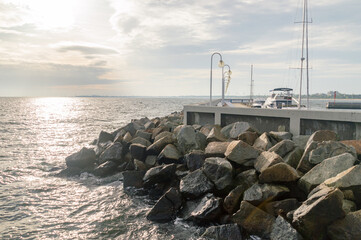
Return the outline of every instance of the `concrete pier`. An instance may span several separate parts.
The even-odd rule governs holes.
[[[346,111],[328,110],[284,109],[266,109],[221,107],[198,105],[186,105],[183,110],[184,112],[184,123],[189,125],[196,124],[217,124],[224,126],[237,121],[243,121],[248,122],[257,129],[262,132],[267,131],[278,131],[278,129],[283,129],[290,132],[295,136],[302,135],[309,135],[318,130],[332,130],[338,133],[340,140],[350,140],[352,139],[361,140],[361,111],[353,110]]]

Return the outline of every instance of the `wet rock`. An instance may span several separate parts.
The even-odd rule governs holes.
[[[269,184],[260,184],[256,183],[245,191],[244,193],[243,200],[251,203],[255,205],[265,204],[267,202],[271,201],[276,200],[283,195],[291,191],[287,188],[287,187],[279,185]]]
[[[283,160],[279,155],[274,152],[269,152],[265,151],[261,153],[257,158],[254,165],[255,169],[259,172],[261,172],[270,167],[278,163],[284,162],[283,161]]]
[[[207,142],[224,142],[226,141],[226,137],[221,133],[221,130],[219,126],[216,126],[212,128],[208,135],[206,135],[207,137]]]
[[[315,132],[314,132],[309,138],[306,144],[307,147],[311,142],[316,141],[314,142],[332,141],[336,141],[337,139],[337,135],[334,131],[326,130],[319,130]]]
[[[225,157],[225,153],[229,144],[229,142],[210,142],[205,149],[205,153],[206,157],[221,157],[221,158]]]
[[[189,200],[184,203],[182,208],[180,209],[179,214],[180,217],[185,220],[188,221],[192,220],[192,212],[196,209],[200,202],[201,202],[202,198],[197,198],[199,199]]]
[[[160,222],[167,222],[172,220],[175,219],[176,215],[178,211],[181,206],[182,202],[181,194],[179,192],[176,188],[170,188],[157,202],[153,207],[147,214],[147,219],[151,221]]]
[[[232,139],[237,139],[238,136],[242,133],[247,131],[252,128],[248,122],[235,122],[232,127],[229,133],[229,137]]]
[[[297,170],[303,173],[305,173],[307,172],[315,166],[315,165],[309,162],[309,156],[311,151],[317,148],[318,144],[319,143],[315,141],[311,141],[306,147],[302,156],[296,169]]]
[[[130,141],[131,144],[140,144],[146,147],[149,147],[151,144],[151,142],[141,137],[136,137],[131,140]]]
[[[284,157],[283,156],[283,161],[292,167],[296,169],[298,165],[303,154],[304,150],[297,146],[294,150],[290,152]]]
[[[181,163],[180,159],[182,157],[177,148],[172,144],[168,144],[162,151],[158,156],[158,163],[161,164],[166,163],[164,164],[177,163]]]
[[[293,228],[291,224],[286,221],[282,216],[278,216],[273,226],[272,231],[270,237],[271,240],[303,240],[303,237]]]
[[[338,174],[352,167],[355,161],[355,157],[348,153],[344,153],[344,154],[329,158],[323,161],[317,165],[308,172],[299,180],[298,185],[305,193],[309,193],[313,188],[322,183],[327,179],[334,177]]]
[[[64,159],[66,160],[66,164],[68,168],[84,168],[93,167],[95,163],[96,157],[95,151],[92,149],[90,149],[83,147],[80,151],[72,154]]]
[[[232,217],[232,221],[236,223],[244,229],[250,234],[260,236],[258,237],[269,239],[272,231],[273,224],[275,223],[275,218],[271,215],[254,206],[246,201],[242,201],[240,206],[240,210],[235,213]]]
[[[343,218],[345,214],[342,208],[343,198],[343,194],[339,189],[324,187],[310,196],[308,198],[293,214],[293,219],[292,223],[295,228],[307,239],[324,239],[326,236],[326,230],[328,225],[334,221],[338,219]]]
[[[112,144],[108,147],[108,148],[104,150],[104,152],[100,155],[99,160],[99,164],[105,163],[107,161],[112,161],[118,164],[120,164],[124,162],[124,157],[127,151],[126,147],[121,143],[117,142],[116,142]]]
[[[108,161],[100,165],[95,168],[93,173],[97,176],[104,177],[114,174],[116,171],[117,173],[117,164],[111,161]]]
[[[247,161],[258,157],[259,153],[256,149],[244,142],[240,140],[236,141],[233,141],[229,144],[225,153],[225,156],[230,160],[239,164],[241,164],[247,162]]]
[[[187,198],[196,198],[201,196],[207,193],[211,192],[214,187],[214,185],[207,177],[203,172],[201,169],[194,170],[196,171],[191,172],[180,180],[180,193]]]
[[[337,220],[331,224],[328,228],[327,232],[330,239],[335,240],[352,240],[361,239],[361,210],[358,211],[349,213],[348,213],[345,218],[338,220]]]
[[[238,135],[237,139],[240,140],[241,140],[246,143],[250,145],[251,146],[253,146],[254,143],[259,136],[257,132],[247,131],[245,132],[244,132],[239,135]]]
[[[269,167],[262,171],[259,177],[260,182],[265,183],[288,182],[292,182],[298,180],[300,177],[296,170],[287,164],[282,162]]]
[[[233,178],[233,168],[230,162],[223,158],[207,158],[204,163],[203,167],[203,171],[206,176],[213,182],[217,190],[223,190],[227,188],[231,185]]]
[[[222,199],[218,197],[216,197],[212,194],[208,192],[201,200],[197,207],[192,211],[191,216],[194,221],[199,222],[215,221],[221,214],[222,212],[221,205],[222,207]]]
[[[142,188],[143,186],[143,177],[145,173],[144,171],[125,171],[121,174],[123,174],[123,187],[124,189],[130,187],[138,188]]]
[[[289,212],[293,211],[300,207],[301,203],[295,198],[288,198],[290,199],[285,199],[280,201],[276,201],[268,203],[264,206],[264,210],[268,213],[276,217],[281,214],[284,215],[285,215]]]
[[[174,143],[174,139],[173,138],[169,136],[166,136],[158,140],[152,144],[147,148],[147,155],[158,155],[168,144],[172,144]]]
[[[164,183],[171,180],[175,176],[176,166],[175,164],[170,164],[166,165],[163,165],[151,168],[145,174],[143,179],[145,187],[153,186],[154,184],[159,183]]]
[[[278,142],[276,142],[276,141],[271,138],[269,134],[265,132],[261,136],[257,138],[253,145],[254,148],[259,149],[263,151],[267,151],[269,149]]]
[[[166,131],[162,132],[159,134],[154,138],[154,142],[155,142],[164,137],[170,137],[174,139],[174,140],[176,139],[174,134],[170,132]]]
[[[204,152],[200,150],[195,150],[189,153],[184,156],[187,166],[190,171],[194,171],[202,167],[206,157],[205,156]]]
[[[270,152],[274,152],[276,153],[283,158],[284,157],[295,148],[295,143],[293,141],[289,140],[282,140],[282,141],[278,143],[268,150]]]
[[[97,144],[104,143],[110,141],[112,142],[114,140],[114,136],[110,133],[103,131],[101,131],[98,138],[97,143]]]
[[[203,233],[201,237],[205,239],[220,240],[227,240],[231,239],[234,240],[238,239],[241,240],[242,238],[241,232],[237,224],[225,224],[227,225],[214,226],[208,227],[204,233]]]
[[[141,130],[137,130],[134,137],[140,137],[147,140],[147,141],[151,141],[151,139],[152,133],[146,132]]]
[[[282,140],[292,140],[292,135],[293,137],[292,133],[288,132],[283,132],[285,131],[280,132],[272,131],[268,133],[271,134],[269,135],[276,137],[274,138],[278,138]]]
[[[354,148],[346,145],[340,142],[328,141],[326,141],[318,144],[317,148],[311,151],[310,154],[309,158],[309,162],[313,164],[317,164],[321,162],[325,159],[333,157],[344,153],[348,153],[352,154],[356,159],[357,157],[356,152]]]
[[[193,127],[189,126],[183,126],[177,136],[177,140],[179,145],[179,149],[182,154],[185,154],[190,152],[193,150],[204,150],[206,143],[206,137],[202,133],[198,132],[195,131]]]
[[[135,144],[131,144],[129,149],[130,153],[134,159],[138,159],[139,160],[144,161],[146,157],[146,146],[142,145],[143,144],[133,143]]]

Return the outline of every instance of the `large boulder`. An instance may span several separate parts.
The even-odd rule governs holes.
[[[326,130],[319,130],[315,132],[314,132],[309,138],[306,144],[307,147],[311,142],[316,141],[314,142],[332,141],[336,141],[337,139],[337,135],[334,131]]]
[[[137,130],[134,137],[140,137],[145,139],[149,141],[151,141],[152,133],[147,132],[142,130]]]
[[[222,199],[218,197],[216,197],[212,194],[208,192],[201,200],[196,208],[192,211],[191,216],[191,217],[194,221],[202,223],[203,222],[207,222],[217,220],[220,215],[221,215],[222,211]]]
[[[175,219],[177,213],[182,204],[182,199],[181,195],[177,189],[175,188],[170,188],[157,202],[153,207],[147,214],[147,219],[151,221],[160,222],[167,222],[172,220]]]
[[[212,226],[207,228],[205,232],[200,236],[204,239],[215,240],[227,240],[231,239],[233,240],[242,239],[242,235],[240,230],[237,224],[225,224],[227,225]]]
[[[267,202],[275,200],[282,196],[290,191],[287,187],[279,185],[269,184],[260,184],[256,183],[245,191],[244,193],[243,200],[252,203],[253,205],[257,205],[264,204]]]
[[[215,126],[215,128],[214,126],[208,134],[207,137],[207,142],[222,142],[226,141],[226,137],[222,134],[219,126]]]
[[[108,147],[108,148],[104,150],[104,152],[100,155],[99,160],[99,164],[105,163],[107,161],[112,161],[118,164],[120,164],[124,162],[125,161],[124,158],[125,155],[128,150],[122,143],[116,142],[112,144]]]
[[[254,147],[263,151],[267,151],[268,150],[278,142],[272,138],[269,133],[266,132],[261,135],[261,136],[257,138],[253,145],[253,147]]]
[[[175,177],[176,165],[174,164],[169,164],[167,165],[163,165],[151,168],[145,174],[143,178],[144,184],[147,187],[152,186],[157,183],[165,183],[173,179],[174,175]]]
[[[278,216],[272,228],[272,231],[270,235],[270,239],[273,240],[303,240],[303,238],[300,233],[299,233],[294,229],[290,223],[285,220],[282,216]]]
[[[331,240],[352,240],[361,239],[361,210],[360,209],[359,211],[348,213],[345,218],[338,220],[334,222],[329,226],[327,231],[328,235]]]
[[[108,161],[98,166],[94,169],[93,174],[97,176],[104,177],[111,175],[116,172],[117,172],[117,164],[111,161]]]
[[[226,139],[229,139],[230,137],[230,132],[233,127],[234,123],[231,123],[231,124],[224,126],[221,130],[222,135],[225,136]]]
[[[288,182],[292,182],[298,180],[300,177],[296,170],[292,167],[285,163],[281,162],[276,164],[269,167],[262,171],[259,177],[260,182],[265,183]]]
[[[305,173],[307,172],[315,166],[315,164],[310,163],[309,160],[310,152],[318,147],[318,142],[314,141],[312,141],[306,145],[305,149],[301,158],[296,169],[297,170],[303,173]]]
[[[96,155],[94,150],[83,147],[80,151],[72,154],[64,159],[66,160],[66,164],[68,168],[84,168],[93,167],[96,159]]]
[[[233,141],[229,144],[225,153],[225,156],[230,160],[239,164],[243,164],[249,160],[257,158],[259,154],[258,150],[254,148],[246,143],[240,140],[236,141]]]
[[[292,133],[288,132],[281,132],[271,131],[268,133],[272,136],[276,136],[274,137],[282,140],[292,140],[292,135],[293,137]]]
[[[175,139],[175,137],[173,133],[171,132],[165,131],[163,132],[162,132],[159,134],[154,138],[154,142],[155,142],[164,137],[170,137],[174,139]]]
[[[138,136],[139,137],[136,137],[132,138],[129,142],[132,144],[136,144],[134,143],[138,144],[145,145],[143,146],[149,147],[152,143],[148,140]]]
[[[135,144],[131,144],[129,148],[130,153],[134,159],[138,159],[139,160],[144,161],[146,157],[146,146],[142,145],[143,144],[133,143]]]
[[[232,221],[236,223],[248,232],[249,234],[256,235],[262,238],[269,239],[271,234],[273,225],[275,222],[275,218],[271,215],[254,206],[246,201],[242,201],[240,206],[240,210],[235,213],[232,217]]]
[[[253,146],[254,143],[259,136],[257,132],[249,131],[247,131],[242,133],[241,134],[237,136],[239,137],[236,139],[241,140],[246,143],[252,146]]]
[[[190,171],[194,171],[202,167],[206,157],[205,156],[204,152],[200,150],[195,150],[185,155],[184,158],[188,168]]]
[[[214,185],[207,177],[200,168],[190,173],[181,179],[180,184],[180,193],[187,198],[196,198],[201,196],[207,193],[211,192],[214,187]]]
[[[213,182],[217,190],[223,190],[227,188],[231,185],[233,178],[233,168],[230,162],[223,158],[207,158],[204,163],[203,167],[203,171],[206,176]]]
[[[303,154],[304,150],[297,146],[296,145],[295,149],[290,152],[285,156],[283,157],[283,161],[292,167],[296,169],[298,165]]]
[[[205,149],[205,153],[206,157],[221,157],[221,158],[225,157],[225,153],[229,144],[229,142],[210,142]]]
[[[232,127],[229,133],[229,137],[232,139],[237,139],[238,136],[242,133],[252,128],[248,122],[235,122]]]
[[[125,189],[129,187],[140,188],[144,187],[143,186],[143,179],[145,172],[143,171],[125,171],[121,174],[123,174],[123,188]]]
[[[315,149],[310,152],[309,161],[312,164],[317,164],[321,162],[325,159],[339,155],[344,153],[348,153],[352,154],[357,159],[357,155],[355,149],[340,142],[331,141],[327,141],[325,142],[319,143],[316,149]]]
[[[114,139],[114,138],[113,134],[103,131],[101,131],[97,140],[97,144],[104,143],[109,141],[113,141]]]
[[[300,207],[301,203],[295,198],[289,198],[287,199],[281,200],[268,203],[264,206],[264,210],[268,213],[276,217],[281,214],[281,215],[285,216],[288,213],[295,210]]]
[[[166,163],[164,164],[175,163],[180,163],[180,158],[182,157],[177,148],[172,144],[168,144],[162,151],[158,156],[158,163],[161,164]]]
[[[295,228],[307,239],[324,239],[326,235],[327,226],[337,219],[343,218],[345,214],[342,208],[343,198],[343,194],[339,189],[335,188],[324,187],[310,196],[308,198],[293,214],[293,219],[292,223]]]
[[[275,152],[276,153],[283,158],[284,157],[295,148],[295,143],[291,140],[282,140],[282,141],[278,143],[272,147],[267,151],[271,152]]]
[[[261,172],[268,168],[269,167],[275,165],[275,164],[283,162],[283,160],[279,155],[274,152],[272,152],[264,151],[258,156],[254,164],[255,169],[259,172]]]
[[[163,137],[152,144],[147,148],[147,154],[150,155],[156,155],[160,153],[164,148],[166,146],[169,144],[173,144],[174,143],[174,139],[170,136],[166,136],[164,137]]]
[[[346,141],[341,141],[341,143],[345,144],[345,145],[354,147],[356,151],[358,159],[361,160],[361,140],[344,140]]]
[[[206,143],[206,136],[199,132],[196,132],[194,128],[191,126],[183,126],[179,132],[177,136],[178,146],[181,153],[184,154],[191,152],[193,150],[204,150]]]
[[[334,177],[338,174],[348,169],[353,166],[356,159],[354,156],[348,153],[344,153],[335,157],[328,158],[317,165],[308,172],[299,180],[298,185],[305,193],[309,193],[313,188],[322,183],[327,179]]]

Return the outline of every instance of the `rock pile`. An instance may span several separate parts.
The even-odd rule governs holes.
[[[151,119],[145,118],[135,120],[112,133],[101,132],[93,148],[84,148],[66,158],[67,169],[63,172],[77,174],[86,171],[98,176],[103,177],[119,172],[123,172],[124,189],[131,188],[141,189],[157,202],[147,214],[147,220],[158,222],[167,222],[179,217],[197,224],[209,226],[202,236],[205,239],[242,239],[245,234],[256,235],[264,239],[361,239],[361,176],[360,153],[353,148],[360,143],[337,142],[337,133],[326,130],[320,130],[308,137],[307,143],[286,132],[259,132],[246,122],[237,122],[222,128],[216,125],[183,125],[181,113],[174,113],[166,117]]]

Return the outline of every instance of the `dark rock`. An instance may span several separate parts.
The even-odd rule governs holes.
[[[254,148],[259,149],[263,151],[267,151],[269,149],[275,144],[276,144],[269,135],[269,134],[265,132],[261,136],[257,138],[253,145]]]
[[[318,144],[317,148],[313,150],[310,152],[309,161],[312,164],[317,164],[321,163],[324,159],[330,158],[344,153],[348,153],[352,154],[355,158],[356,160],[357,156],[355,149],[340,142],[330,141],[326,141]]]
[[[192,126],[183,126],[177,136],[178,146],[179,149],[182,154],[186,154],[192,151],[193,150],[204,150],[206,143],[206,136],[198,132],[196,132]]]
[[[142,171],[147,171],[148,169],[148,168],[144,162],[137,159],[133,159],[135,170]]]
[[[349,213],[348,213],[345,218],[338,220],[337,220],[331,224],[328,228],[327,232],[330,239],[335,240],[352,240],[361,239],[361,210],[358,211]]]
[[[258,157],[259,153],[256,149],[244,142],[240,140],[236,141],[233,141],[229,144],[225,153],[225,156],[230,160],[239,164],[242,164],[250,160]]]
[[[143,179],[145,187],[153,186],[154,184],[158,183],[162,183],[170,181],[175,176],[176,166],[175,164],[170,164],[166,165],[163,165],[151,168],[145,174]]]
[[[224,200],[223,205],[224,210],[230,214],[232,214],[236,212],[239,208],[241,200],[242,200],[243,194],[247,189],[244,185],[240,185],[235,188],[226,196]]]
[[[199,222],[204,222],[217,220],[217,219],[220,215],[222,212],[221,205],[222,207],[222,199],[218,197],[216,197],[212,194],[208,192],[201,200],[197,207],[192,211],[191,216],[194,221]]]
[[[293,228],[291,224],[286,221],[282,216],[278,216],[273,226],[272,231],[270,237],[271,240],[303,240],[303,237]]]
[[[299,135],[297,136],[293,136],[292,139],[298,147],[304,150],[306,147],[306,145],[309,139],[310,135]]]
[[[155,139],[156,136],[162,132],[170,130],[167,128],[169,127],[164,126],[160,126],[154,129],[153,130],[152,135],[152,139]]]
[[[143,138],[138,136],[139,137],[136,137],[130,140],[130,143],[133,144],[140,144],[146,147],[149,147],[151,144],[151,142]]]
[[[188,221],[192,220],[192,212],[196,209],[200,202],[201,202],[202,198],[197,198],[199,199],[190,200],[186,201],[181,209],[180,208],[179,215],[180,217],[185,220]]]
[[[216,126],[212,128],[210,132],[206,135],[207,137],[207,142],[224,142],[226,141],[226,137],[221,133],[221,130],[219,126]]]
[[[237,224],[225,224],[227,225],[214,226],[208,227],[204,233],[203,233],[201,237],[206,239],[219,240],[241,240],[242,238],[241,232]]]
[[[315,132],[309,137],[309,138],[306,144],[306,149],[308,145],[315,141],[315,142],[332,141],[336,141],[337,139],[337,135],[335,132],[328,130],[319,130]]]
[[[221,157],[221,158],[225,157],[225,153],[229,144],[229,142],[210,142],[205,149],[205,153],[206,157]]]
[[[114,136],[111,134],[104,131],[101,131],[98,138],[97,144],[104,143],[110,141],[112,142],[114,140]]]
[[[122,143],[116,142],[112,144],[100,155],[99,160],[99,164],[105,163],[107,161],[112,161],[118,164],[120,164],[124,162],[124,157],[127,150]]]
[[[235,186],[242,185],[246,187],[247,188],[251,187],[252,185],[258,181],[258,176],[255,169],[249,169],[251,170],[247,170],[240,173],[235,177],[234,182]]]
[[[256,183],[245,191],[244,193],[243,200],[251,203],[255,205],[265,204],[266,203],[277,199],[290,191],[287,187],[279,185],[269,184],[260,184]]]
[[[204,163],[203,167],[203,171],[206,176],[213,182],[217,190],[223,190],[227,188],[231,185],[233,178],[233,168],[230,162],[223,158],[207,158]]]
[[[215,127],[215,125],[211,125],[207,124],[203,126],[199,131],[204,134],[204,135],[208,137],[209,133],[210,133],[213,127]]]
[[[296,169],[298,165],[303,154],[304,150],[297,146],[294,150],[290,152],[284,157],[283,156],[283,161],[292,167]]]
[[[251,127],[249,123],[247,122],[235,122],[232,127],[229,133],[229,137],[232,139],[237,139],[237,138],[240,134],[245,132],[251,129]]]
[[[345,213],[348,214],[348,213],[356,211],[357,209],[356,203],[355,203],[352,201],[345,199],[344,198],[342,207]]]
[[[338,219],[343,218],[345,214],[342,208],[343,193],[338,189],[325,187],[316,192],[310,196],[293,214],[293,219],[292,223],[295,228],[307,239],[324,239],[326,236],[326,230],[328,225],[334,221]]]
[[[131,142],[132,138],[133,140],[133,136],[128,132],[124,135],[123,140],[123,141],[128,142],[128,143]]]
[[[282,140],[282,141],[278,143],[272,147],[267,151],[271,152],[275,152],[276,153],[283,158],[284,157],[295,148],[295,143],[293,141],[289,140]]]
[[[155,142],[164,137],[170,137],[175,140],[176,139],[174,134],[170,132],[166,131],[165,131],[163,132],[162,132],[159,134],[154,138],[154,142]]]
[[[232,217],[232,221],[236,223],[248,232],[249,234],[256,235],[262,238],[269,239],[272,231],[273,224],[275,223],[275,218],[271,215],[254,206],[246,201],[242,201],[240,206],[240,210],[237,211]]]
[[[181,206],[182,202],[181,194],[179,192],[176,188],[170,188],[157,202],[153,207],[147,214],[147,219],[151,221],[160,222],[167,222],[172,220],[175,219],[177,212]]]
[[[206,176],[201,169],[199,169],[190,173],[181,179],[180,184],[180,192],[187,198],[196,198],[205,194],[206,193],[211,192],[214,187],[214,185]]]
[[[172,137],[168,136],[162,138],[150,145],[147,149],[147,154],[150,155],[158,155],[164,148],[166,146],[169,144],[170,144],[174,143],[174,139]]]
[[[232,123],[222,128],[221,131],[222,135],[227,139],[231,138],[230,137],[230,132],[234,124],[235,123]]]
[[[307,172],[315,166],[315,165],[309,162],[309,156],[311,151],[317,148],[318,142],[314,141],[312,141],[307,145],[296,169],[297,170],[303,173],[305,173]]]
[[[157,162],[157,155],[148,155],[145,160],[145,163],[147,167],[151,168],[155,166]]]
[[[151,121],[150,121],[144,124],[145,131],[146,130],[150,130],[154,128],[155,128],[155,124]]]
[[[269,152],[265,151],[261,153],[257,158],[254,165],[255,169],[259,172],[261,172],[270,167],[278,163],[284,162],[283,161],[283,160],[279,155],[274,152]]]
[[[146,146],[136,143],[132,143],[134,144],[131,144],[129,149],[130,153],[134,159],[137,159],[141,161],[144,161],[146,157]]]
[[[143,179],[145,172],[143,171],[125,171],[121,174],[123,174],[123,187],[124,189],[130,187],[138,188],[142,188],[143,186]]]
[[[297,181],[300,177],[296,170],[287,164],[282,162],[271,166],[262,171],[259,177],[260,182],[265,183],[290,182]]]
[[[280,201],[276,201],[268,203],[264,206],[264,210],[268,213],[276,217],[281,214],[284,215],[285,215],[289,212],[293,211],[300,207],[301,203],[295,198],[288,198],[290,199],[285,199]]]
[[[90,149],[83,147],[80,151],[72,154],[64,159],[66,160],[66,164],[68,168],[84,168],[93,167],[96,159],[96,155],[93,149]]]
[[[241,140],[246,143],[250,145],[251,146],[253,146],[254,143],[259,136],[257,132],[246,131],[246,132],[241,133],[238,137],[238,138],[236,139]]]
[[[166,163],[164,164],[177,163],[181,163],[180,159],[182,157],[177,148],[172,144],[168,144],[162,151],[158,156],[158,163],[161,164]]]
[[[185,155],[185,157],[184,157],[188,168],[190,171],[194,171],[202,167],[206,157],[205,156],[204,152],[200,150],[195,150],[191,152],[190,153]]]
[[[146,132],[141,130],[137,130],[134,137],[140,137],[147,140],[147,141],[151,141],[152,133]]]
[[[117,172],[117,164],[111,161],[108,161],[104,163],[95,168],[93,173],[97,176],[104,177],[111,175],[116,172]]]

